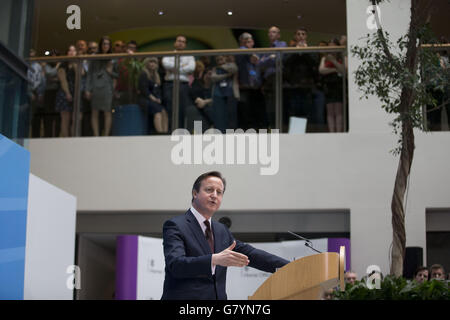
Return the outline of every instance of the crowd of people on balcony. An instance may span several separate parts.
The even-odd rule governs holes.
[[[90,136],[111,135],[114,108],[133,103],[139,105],[149,121],[152,132],[164,134],[176,129],[172,122],[174,80],[175,74],[179,74],[178,127],[194,131],[193,121],[202,121],[203,131],[212,127],[224,132],[228,129],[272,129],[277,127],[276,116],[277,89],[281,90],[283,105],[283,131],[288,131],[290,117],[307,118],[307,131],[344,132],[344,75],[347,71],[347,57],[337,50],[331,53],[305,52],[285,52],[281,55],[273,53],[224,55],[195,57],[190,55],[181,55],[179,69],[175,71],[175,58],[169,56],[158,58],[120,58],[84,60],[80,69],[76,62],[46,63],[33,62],[31,81],[33,112],[32,137],[69,136],[74,133],[74,120],[75,81],[77,73],[81,72],[81,89],[78,121],[82,121],[83,114],[90,117]],[[116,53],[120,54],[137,52],[137,41],[117,41],[113,42],[106,35],[99,42],[79,40],[75,45],[70,45],[65,53],[67,56]],[[289,43],[280,40],[280,28],[273,26],[267,31],[270,48],[291,47],[303,48],[308,46],[308,31],[304,28],[297,29]],[[251,33],[245,32],[239,36],[239,49],[252,50],[256,44]],[[321,42],[320,46],[346,46],[346,36]],[[178,35],[174,43],[174,50],[179,51],[186,49],[188,40],[186,36]],[[277,87],[277,72],[281,72],[281,89]],[[58,51],[52,50],[49,56],[58,56]],[[277,58],[283,66],[277,65]],[[102,122],[99,114],[103,114]]]

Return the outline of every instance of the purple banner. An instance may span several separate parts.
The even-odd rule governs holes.
[[[340,251],[340,246],[345,246],[346,262],[346,269],[345,271],[351,270],[351,252],[350,239],[344,238],[329,238],[328,241],[328,252],[335,252],[339,253]]]
[[[118,236],[117,239],[116,262],[116,300],[137,300],[137,275],[138,253],[138,236],[134,235],[125,235],[123,236]]]

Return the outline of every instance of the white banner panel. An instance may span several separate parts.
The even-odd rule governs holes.
[[[164,267],[165,269],[165,261],[163,251],[162,239],[139,236],[138,239],[138,253],[137,276],[137,293],[136,300],[157,300],[161,299],[165,274]]]
[[[31,174],[30,175],[29,184],[28,207],[26,242],[25,267],[24,299],[55,300],[73,300],[74,273],[67,273],[68,268],[73,271],[75,252],[76,206],[76,198],[64,191]],[[78,276],[83,276],[81,271]]]
[[[271,274],[253,268],[247,267],[242,268],[230,267],[227,274],[227,294],[229,300],[247,300],[255,291]],[[279,256],[290,261],[306,256],[316,254],[316,252],[305,246],[305,241],[301,240],[295,240],[293,241],[289,241],[270,243],[248,243],[256,248],[264,250],[268,252]],[[327,252],[328,240],[326,239],[316,239],[311,241],[314,248],[322,252]]]

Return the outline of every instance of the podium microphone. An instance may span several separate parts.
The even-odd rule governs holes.
[[[286,231],[290,234],[300,239],[305,241],[305,246],[306,246],[311,249],[320,254],[322,252],[316,249],[312,246],[312,242],[308,239],[301,236],[293,232],[289,231]]]

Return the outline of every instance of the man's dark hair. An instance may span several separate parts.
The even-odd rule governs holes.
[[[212,172],[208,172],[201,175],[196,179],[193,185],[192,192],[195,190],[197,192],[199,192],[202,181],[208,178],[209,177],[216,177],[221,179],[224,186],[224,188],[223,192],[225,192],[226,186],[226,181],[225,179],[220,172],[216,171],[210,171]],[[193,196],[191,202],[194,200]]]
[[[179,35],[176,35],[175,39],[176,41],[179,37],[183,37],[186,41],[187,44],[187,40],[188,41],[186,36],[182,34],[177,34]]]
[[[307,33],[308,33],[308,29],[307,31],[306,27],[302,27],[304,26],[298,28],[297,27],[296,32],[299,31],[303,31]]]
[[[445,275],[445,270],[443,266],[444,265],[438,264],[433,264],[430,268],[430,274],[432,270],[442,269],[442,270]]]
[[[424,266],[421,266],[417,268],[414,273],[414,277],[416,277],[419,272],[427,270],[428,272],[428,268]]]
[[[127,42],[127,45],[132,44],[136,46],[137,48],[137,42],[135,40],[131,40]]]

